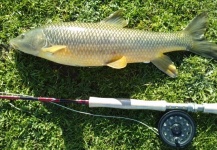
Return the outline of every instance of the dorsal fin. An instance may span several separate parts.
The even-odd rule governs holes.
[[[127,26],[129,21],[124,19],[123,16],[123,10],[119,10],[113,13],[108,17],[102,20],[100,23],[104,23],[112,25],[119,27],[123,27]]]

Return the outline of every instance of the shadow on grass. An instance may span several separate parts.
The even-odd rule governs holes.
[[[146,90],[149,84],[153,84],[157,83],[158,85],[165,84],[163,79],[167,76],[151,64],[129,64],[126,68],[119,70],[112,69],[107,67],[99,67],[87,68],[65,66],[50,62],[46,60],[21,53],[15,53],[16,65],[23,82],[23,87],[27,87],[36,96],[56,97],[60,98],[83,99],[88,99],[89,96],[104,97],[119,97],[129,98],[142,92],[145,93]],[[132,122],[113,119],[105,119],[87,116],[69,111],[50,104],[45,104],[47,109],[52,112],[48,120],[60,126],[62,129],[65,145],[67,149],[78,149],[91,148],[92,144],[96,142],[97,137],[102,139],[112,146],[127,145],[127,148],[139,148],[145,143],[159,145],[160,139],[150,131],[146,130],[143,136],[143,132],[139,131],[139,125]],[[138,119],[145,122],[151,126],[155,126],[161,113],[150,111],[137,111],[121,110],[97,108],[98,109],[91,109],[84,107],[73,105],[68,106],[77,110],[107,115],[121,116]],[[179,55],[172,55],[172,59],[179,65],[182,60]],[[43,121],[44,115],[37,114]],[[160,147],[165,148],[164,144],[160,143]],[[118,132],[114,135],[110,135],[112,132]],[[146,98],[150,98],[147,94]],[[135,137],[131,135],[135,133]],[[129,143],[129,138],[131,139]]]

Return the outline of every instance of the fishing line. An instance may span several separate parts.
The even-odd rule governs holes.
[[[157,128],[151,127],[149,126],[145,123],[135,119],[126,117],[116,116],[102,115],[98,114],[94,114],[86,112],[80,111],[70,108],[64,106],[57,103],[51,102],[53,104],[68,110],[78,113],[91,116],[96,117],[109,118],[118,119],[122,119],[136,122],[143,125],[152,131],[156,134],[158,135],[158,131]]]

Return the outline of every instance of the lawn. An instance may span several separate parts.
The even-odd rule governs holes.
[[[174,62],[178,69],[179,73],[178,77],[173,79],[161,72],[152,64],[130,64],[126,68],[119,70],[112,69],[107,67],[95,67],[91,68],[83,67],[71,67],[58,64],[11,49],[8,53],[0,47],[0,91],[5,92],[24,94],[28,95],[78,99],[86,99],[90,96],[104,97],[131,98],[147,100],[165,100],[172,102],[217,103],[217,61],[199,56],[188,52],[174,52],[168,54]],[[119,149],[168,149],[154,132],[142,125],[135,122],[119,119],[112,119],[88,116],[70,111],[52,104],[46,104],[38,102],[20,101],[11,102],[7,100],[0,100],[0,149]],[[97,22],[119,9],[124,9],[124,18],[129,18],[129,24],[126,28],[133,28],[138,30],[142,30],[168,32],[183,30],[192,19],[201,12],[207,11],[209,15],[209,23],[206,35],[208,40],[217,43],[217,10],[216,12],[217,1],[213,0],[208,0],[199,2],[195,0],[163,0],[159,1],[155,0],[114,0],[110,1],[86,0],[46,0],[42,1],[34,0],[7,0],[0,2],[0,43],[8,44],[9,39],[13,38],[26,31],[42,25],[54,22],[67,22],[71,21],[86,22]],[[217,115],[197,113],[190,113],[197,125],[197,134],[190,146],[185,149],[217,149]],[[132,118],[142,121],[152,127],[156,127],[159,119],[163,113],[161,112],[141,110],[122,110],[103,108],[98,108],[90,109],[84,105],[63,105],[77,110],[98,114],[120,116]]]

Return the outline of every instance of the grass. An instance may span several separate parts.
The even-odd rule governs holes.
[[[155,100],[160,99],[164,99],[170,102],[180,102],[213,103],[217,102],[217,61],[205,58],[186,52],[176,52],[168,54],[178,67],[179,75],[177,78],[173,79],[164,74],[151,64],[131,64],[121,70],[115,70],[107,67],[85,68],[64,66],[39,58],[16,51],[11,51],[7,53],[3,51],[0,56],[0,91],[38,96],[45,96],[67,98],[80,98],[85,99],[90,96],[107,97],[149,99]],[[144,126],[134,122],[117,119],[108,119],[88,116],[72,112],[54,105],[37,102],[20,101],[12,102],[5,100],[0,100],[0,149],[165,149],[169,149],[160,140],[158,136]],[[69,21],[90,22],[98,22],[113,12],[121,8],[125,11],[125,17],[130,19],[128,27],[143,30],[167,32],[177,31],[184,29],[191,19],[201,12],[206,11],[209,13],[209,27],[207,31],[206,36],[209,40],[217,43],[217,24],[216,11],[217,1],[208,0],[199,2],[195,0],[180,0],[176,1],[170,0],[159,1],[151,0],[142,1],[136,0],[135,1],[125,0],[99,1],[73,0],[69,2],[62,0],[57,1],[49,0],[40,1],[34,0],[27,0],[17,1],[7,0],[0,3],[0,43],[7,44],[10,39],[32,28],[53,22]],[[191,113],[197,124],[197,135],[191,144],[187,149],[217,149],[217,122],[216,115],[197,113]],[[67,107],[82,111],[107,115],[123,116],[137,119],[146,123],[150,126],[156,127],[157,122],[162,114],[161,112],[140,110],[126,110],[108,109],[100,108],[90,109],[86,107],[73,105],[67,105]],[[16,109],[9,104],[12,104],[21,110]]]

